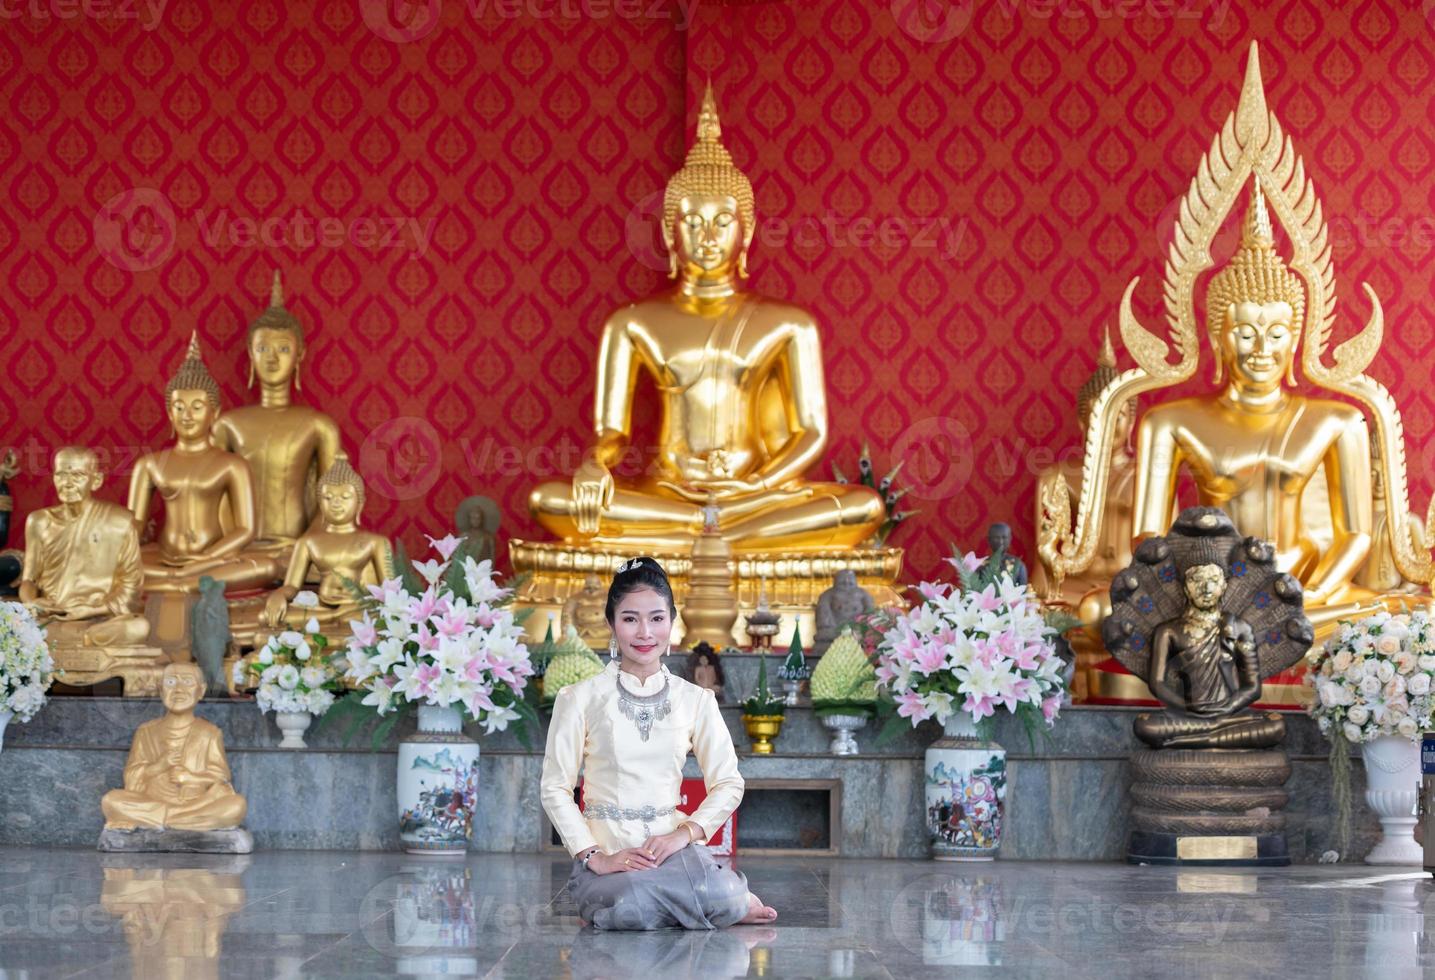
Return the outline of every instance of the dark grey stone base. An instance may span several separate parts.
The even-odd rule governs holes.
[[[251,834],[242,827],[210,831],[140,828],[128,830],[106,828],[100,833],[97,850],[108,852],[169,852],[235,854],[247,854],[253,851],[254,844]]]

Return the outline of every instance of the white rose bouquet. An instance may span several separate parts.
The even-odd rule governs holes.
[[[10,711],[22,722],[28,722],[46,702],[46,694],[56,673],[46,640],[46,634],[29,608],[17,602],[0,602],[0,711]]]
[[[335,703],[336,694],[342,690],[340,672],[326,651],[328,642],[316,620],[311,617],[303,631],[287,630],[270,637],[251,659],[236,666],[258,680],[256,699],[261,712],[308,713],[315,717],[323,716]],[[294,602],[302,607],[305,594],[301,592]]]
[[[1305,681],[1316,695],[1308,710],[1327,737],[1339,737],[1351,743],[1365,743],[1385,734],[1417,740],[1422,732],[1435,727],[1435,623],[1424,609],[1406,613],[1378,612],[1357,621],[1342,621],[1319,654]]]

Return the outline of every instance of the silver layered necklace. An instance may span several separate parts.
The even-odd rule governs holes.
[[[615,675],[619,699],[618,705],[622,714],[636,724],[641,738],[645,743],[649,738],[651,727],[655,720],[663,720],[671,710],[668,698],[670,677],[665,675],[662,689],[652,695],[636,695],[627,690],[622,683],[619,670]]]

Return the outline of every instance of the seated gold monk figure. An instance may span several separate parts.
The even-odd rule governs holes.
[[[1216,508],[1194,507],[1180,514],[1169,535],[1148,539],[1137,548],[1133,563],[1112,582],[1112,614],[1102,623],[1105,646],[1169,709],[1161,714],[1138,714],[1134,727],[1137,737],[1152,747],[1262,748],[1279,744],[1285,732],[1278,713],[1258,714],[1244,711],[1260,698],[1263,678],[1289,667],[1307,652],[1314,632],[1302,611],[1302,591],[1294,577],[1278,571],[1276,553],[1267,543],[1241,536],[1228,517]]]
[[[1134,525],[1138,539],[1164,533],[1175,501],[1178,477],[1183,470],[1194,479],[1200,504],[1223,508],[1242,533],[1272,542],[1278,566],[1304,583],[1306,610],[1317,626],[1372,605],[1372,593],[1352,583],[1370,553],[1372,525],[1371,452],[1366,422],[1360,410],[1345,403],[1287,392],[1284,383],[1294,384],[1294,356],[1305,322],[1303,285],[1277,252],[1260,184],[1254,182],[1238,254],[1213,277],[1207,295],[1207,330],[1217,359],[1216,380],[1227,379],[1219,395],[1183,398],[1155,406],[1142,417],[1138,433]],[[1329,486],[1329,515],[1303,513],[1302,491],[1322,467]],[[1311,534],[1315,526],[1333,531],[1332,543],[1322,551]]]
[[[340,430],[328,415],[308,406],[293,404],[291,389],[301,388],[300,370],[306,351],[304,332],[298,320],[284,308],[280,274],[275,271],[270,304],[248,328],[247,345],[250,362],[250,387],[257,377],[261,392],[259,404],[236,408],[222,414],[214,426],[212,440],[218,448],[238,454],[249,465],[256,498],[256,536],[249,550],[285,551],[314,523],[318,510],[314,492],[317,481],[333,464],[341,450]]]
[[[540,485],[530,496],[530,511],[545,528],[568,541],[660,551],[689,550],[704,527],[704,506],[712,495],[717,506],[719,531],[735,551],[826,549],[857,546],[873,536],[885,516],[881,499],[869,487],[805,482],[802,474],[822,456],[828,438],[828,421],[818,328],[808,311],[750,292],[741,285],[755,226],[754,194],[746,176],[734,166],[724,144],[710,87],[698,118],[697,139],[684,165],[666,187],[662,230],[677,288],[612,312],[602,330],[594,416],[596,440],[571,480]],[[649,476],[620,485],[612,472],[629,444],[634,389],[643,372],[656,384],[662,402],[657,456]]]
[[[360,603],[348,584],[365,585],[377,584],[391,575],[393,557],[389,540],[381,535],[358,528],[366,491],[361,478],[342,453],[319,482],[318,493],[323,526],[304,534],[294,546],[283,586],[268,596],[262,626],[304,625],[312,616],[322,627],[360,617]],[[290,607],[291,600],[303,589],[312,569],[319,573],[318,607]]]
[[[210,722],[195,717],[193,711],[206,686],[202,670],[194,663],[173,663],[165,668],[161,682],[161,699],[167,711],[163,717],[143,723],[135,733],[124,771],[124,788],[106,792],[101,802],[106,829],[165,828],[196,830],[214,830],[238,827],[248,811],[245,799],[233,790],[220,730]]]
[[[64,447],[55,454],[53,480],[60,504],[31,513],[26,522],[26,544],[19,599],[39,611],[52,644],[103,647],[139,647],[149,635],[149,623],[137,613],[143,581],[138,536],[131,513],[118,505],[92,498],[104,481],[96,454],[86,447]],[[143,647],[146,656],[155,652]]]
[[[128,504],[138,527],[146,526],[155,493],[163,499],[164,515],[157,542],[142,547],[146,592],[195,592],[200,575],[209,575],[232,590],[267,586],[279,578],[279,566],[273,557],[249,552],[255,533],[255,499],[249,466],[241,457],[212,445],[211,430],[220,409],[220,389],[204,365],[195,335],[183,365],[166,386],[164,402],[177,438],[173,447],[144,455],[137,461],[131,480]]]

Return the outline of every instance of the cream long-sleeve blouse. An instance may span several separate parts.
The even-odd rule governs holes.
[[[542,806],[572,856],[595,844],[607,853],[641,845],[648,836],[669,833],[689,819],[701,826],[703,842],[712,836],[739,804],[745,791],[735,749],[713,693],[669,672],[665,666],[643,681],[610,662],[600,674],[561,689],[554,701],[540,784]],[[678,804],[683,767],[690,749],[702,770],[707,796],[690,817],[679,811],[653,816],[644,830],[644,820],[585,815],[574,801],[573,790],[582,769],[585,809],[596,810],[595,803],[636,811],[648,805],[659,810]],[[635,695],[652,695],[661,690],[664,680],[669,681],[670,712],[662,720],[654,720],[647,741],[642,739],[636,722],[619,711],[617,683]]]

